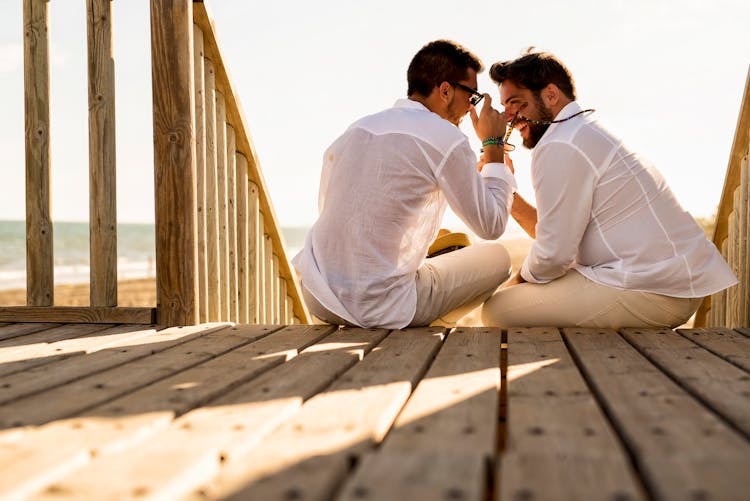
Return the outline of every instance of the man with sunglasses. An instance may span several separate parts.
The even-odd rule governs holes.
[[[490,107],[490,98],[477,92],[477,73],[484,69],[480,59],[453,41],[439,40],[425,45],[413,58],[407,71],[408,99],[401,99],[391,108],[363,118],[351,125],[325,152],[319,192],[319,216],[307,236],[304,249],[292,260],[301,277],[303,295],[312,314],[327,323],[368,327],[398,328],[427,325],[439,319],[452,323],[488,298],[510,274],[510,258],[500,243],[477,244],[428,259],[427,249],[438,233],[445,210],[449,205],[471,230],[484,239],[497,239],[505,230],[516,182],[503,160],[502,140],[506,124],[505,116]],[[486,163],[480,164],[458,126],[467,112],[484,147]],[[474,108],[484,97],[484,104],[479,115]]]
[[[577,102],[575,85],[569,70],[552,54],[530,50],[516,60],[493,64],[489,75],[500,87],[501,101],[512,124],[520,133],[525,147],[532,149],[531,172],[536,201],[536,209],[516,194],[512,215],[535,241],[519,273],[489,299],[482,310],[485,324],[507,327],[525,326],[638,327],[674,327],[685,323],[696,310],[703,298],[738,282],[729,267],[690,214],[682,208],[657,170],[602,126],[591,111],[582,109]]]

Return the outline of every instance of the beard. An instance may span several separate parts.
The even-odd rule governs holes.
[[[549,127],[550,124],[537,124],[528,122],[528,137],[523,140],[523,146],[528,149],[533,149],[542,137]],[[545,106],[539,94],[540,93],[535,93],[535,97],[537,108],[539,111],[539,116],[536,120],[547,121],[552,121],[554,118],[551,109]]]

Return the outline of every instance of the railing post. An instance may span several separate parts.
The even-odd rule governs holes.
[[[49,0],[24,0],[23,7],[24,39],[25,137],[26,191],[27,289],[27,306],[51,306],[54,301],[53,231],[51,219],[50,110],[49,27]]]
[[[196,188],[194,81],[193,76],[193,17],[191,0],[150,0],[151,23],[155,182],[156,262],[157,274],[157,322],[162,325],[190,325],[198,323],[198,304]]]
[[[115,108],[114,65],[112,37],[112,0],[87,0],[88,56],[89,147],[90,235],[90,306],[117,306],[117,246]]]

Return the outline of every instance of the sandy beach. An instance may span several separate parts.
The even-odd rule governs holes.
[[[154,278],[145,278],[143,279],[135,279],[121,280],[118,284],[118,298],[119,306],[128,307],[156,306],[156,287]],[[89,283],[81,284],[63,284],[55,287],[55,305],[60,306],[87,306],[89,302]],[[502,239],[502,243],[506,246],[511,256],[513,269],[517,270],[520,266],[527,253],[532,241],[528,239]],[[26,300],[26,289],[13,289],[11,290],[0,290],[0,306],[15,306],[24,305]]]

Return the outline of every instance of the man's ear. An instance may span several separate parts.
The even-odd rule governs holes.
[[[541,92],[541,94],[544,104],[548,107],[553,107],[557,105],[560,101],[561,93],[560,89],[553,83],[549,83]]]
[[[443,81],[438,88],[439,95],[440,99],[444,101],[448,101],[450,94],[453,90],[452,86],[448,83],[449,82]]]

